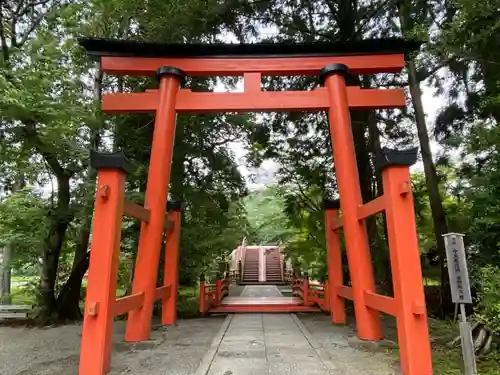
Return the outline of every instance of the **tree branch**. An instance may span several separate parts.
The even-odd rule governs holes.
[[[47,147],[40,138],[37,131],[35,122],[31,121],[24,121],[24,132],[27,138],[32,144],[33,147],[41,154],[56,176],[64,176],[71,177],[72,173],[62,167],[57,158],[51,150],[50,152],[51,146]]]
[[[429,70],[422,70],[422,69],[417,72],[417,76],[418,82],[422,82],[423,81],[434,74],[453,60],[453,58],[449,58],[441,62],[431,69]]]
[[[35,19],[31,18],[31,24],[28,28],[25,33],[21,35],[21,40],[12,46],[18,47],[18,48],[25,44],[33,31],[39,26],[43,19],[47,17],[54,12],[57,6],[61,5],[62,1],[56,1],[45,11],[41,11]],[[47,5],[51,0],[45,0],[34,3],[28,4],[22,12],[21,15],[26,15],[28,11],[28,7],[32,6],[33,12],[36,6],[40,6]],[[14,29],[12,34],[15,34]]]
[[[376,7],[375,8],[369,15],[365,15],[365,21],[360,25],[356,31],[356,33],[358,36],[362,33],[364,28],[368,25],[371,20],[376,17],[382,12],[385,11],[394,5],[398,3],[399,0],[391,0],[393,1],[386,2]]]

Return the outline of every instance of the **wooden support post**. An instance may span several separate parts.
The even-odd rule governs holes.
[[[217,306],[221,305],[220,304],[222,293],[222,284],[221,277],[220,273],[217,274],[216,285],[215,304]]]
[[[327,311],[331,312],[332,308],[330,303],[329,288],[329,283],[328,279],[326,279],[323,284],[324,296],[323,294],[324,304],[324,309]]]
[[[378,166],[382,168],[384,194],[387,200],[386,216],[388,236],[396,312],[398,336],[402,371],[403,375],[429,375],[433,373],[432,368],[431,353],[422,276],[414,210],[409,168],[417,159],[417,148],[406,152],[384,149]]]
[[[181,217],[180,204],[176,204],[174,208],[168,213],[167,219],[173,223],[173,228],[171,232],[166,234],[165,256],[164,273],[164,286],[170,286],[170,293],[169,298],[165,299],[162,304],[162,324],[167,325],[172,325],[176,323],[176,306],[178,291],[179,267],[179,244],[181,225]]]
[[[206,308],[206,294],[205,279],[205,275],[201,273],[200,278],[200,286],[199,305],[199,311],[201,315],[204,315],[207,309]]]
[[[332,227],[333,221],[338,218],[338,211],[340,207],[340,202],[337,200],[333,201],[324,201],[325,215],[325,223],[326,237],[327,255],[328,269],[329,293],[330,311],[332,323],[337,324],[345,324],[346,322],[345,300],[338,294],[339,287],[343,285],[343,279],[342,258],[340,240],[338,230],[333,230]]]
[[[160,82],[160,101],[157,110],[151,152],[145,202],[145,208],[150,210],[150,223],[142,223],[133,283],[132,293],[144,292],[145,296],[144,305],[141,309],[133,310],[129,313],[125,337],[127,341],[132,342],[145,340],[149,338],[153,308],[164,224],[169,181],[175,136],[176,116],[175,105],[177,93],[185,74],[179,69],[171,67],[163,67],[158,70],[157,75]]]
[[[309,280],[308,273],[306,270],[303,275],[302,292],[303,290],[303,299],[304,305],[308,305],[309,303]]]
[[[351,281],[353,286],[354,306],[359,337],[364,340],[380,340],[382,336],[379,312],[368,308],[364,303],[364,291],[375,292],[374,278],[368,239],[365,225],[358,220],[357,211],[362,202],[354,144],[351,125],[345,80],[345,76],[349,74],[347,66],[340,64],[331,64],[322,69],[320,75],[321,81],[325,83],[329,95],[330,107],[328,114],[331,134],[337,182],[339,190],[343,224]]]
[[[82,334],[79,370],[79,375],[104,375],[110,370],[112,335],[116,294],[119,255],[127,164],[123,153],[107,154],[92,152],[91,157],[91,164],[93,168],[98,170],[97,187],[91,244],[90,258]]]

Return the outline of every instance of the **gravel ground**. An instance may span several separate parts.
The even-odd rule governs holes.
[[[316,343],[320,351],[324,353],[335,367],[343,374],[376,375],[401,375],[397,354],[394,350],[398,345],[391,340],[383,340],[377,343],[362,341],[358,339],[352,325],[346,326],[336,326],[332,324],[328,315],[322,314],[296,314],[302,323],[310,333],[313,339]]]
[[[177,326],[165,328],[158,325],[153,329],[150,340],[145,342],[130,344],[125,343],[123,337],[125,325],[123,321],[117,322],[114,327],[112,365],[111,375],[131,374],[136,375],[182,375],[193,374],[223,322],[223,318],[216,317],[202,319],[180,320]],[[67,325],[58,327],[44,328],[22,328],[0,327],[0,375],[74,375],[78,374],[79,349],[81,334],[81,325]]]

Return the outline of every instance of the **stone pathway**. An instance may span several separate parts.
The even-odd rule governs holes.
[[[274,285],[249,285],[244,288],[241,294],[241,297],[278,297],[282,296],[278,288]]]
[[[385,356],[375,356],[350,346],[344,338],[330,337],[337,345],[331,346],[323,342],[319,344],[314,337],[295,314],[254,314],[229,315],[194,375],[304,375],[358,375],[362,374],[377,375],[396,375],[392,358]],[[245,297],[276,297],[282,295],[276,286],[269,285],[246,286],[241,295]],[[358,362],[346,367],[346,361],[340,359],[345,356],[350,361]],[[346,345],[338,345],[340,341]]]
[[[224,335],[208,367],[199,370],[195,375],[237,375],[290,374],[326,375],[330,373],[297,325],[290,314],[238,314],[229,318],[230,322]]]
[[[154,328],[148,341],[136,343],[124,343],[124,336],[125,326],[123,321],[116,322],[114,327],[113,342],[112,367],[109,375],[190,375],[194,374],[205,353],[210,347],[211,343],[224,321],[222,317],[210,317],[198,319],[180,320],[176,326],[164,327],[158,324]],[[39,328],[22,328],[0,327],[0,375],[78,375],[79,354],[81,335],[81,324],[75,324],[55,327]]]

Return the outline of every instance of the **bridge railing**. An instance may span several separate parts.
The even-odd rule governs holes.
[[[223,279],[218,273],[215,283],[207,284],[203,273],[200,277],[200,290],[199,311],[202,315],[206,314],[208,310],[215,307],[220,306],[222,299],[229,295],[229,289],[231,282],[231,277],[229,272],[225,272]]]
[[[328,293],[328,280],[323,283],[309,283],[309,293],[308,300],[312,305],[316,305],[324,311],[330,311],[330,307]]]
[[[304,276],[301,278],[297,278],[294,274],[292,277],[292,291],[293,295],[298,297],[303,300],[304,305],[309,306],[318,306],[321,310],[329,312],[330,310],[330,304],[328,294],[328,282],[326,281],[323,283],[310,283],[309,280],[308,273],[304,271]]]

